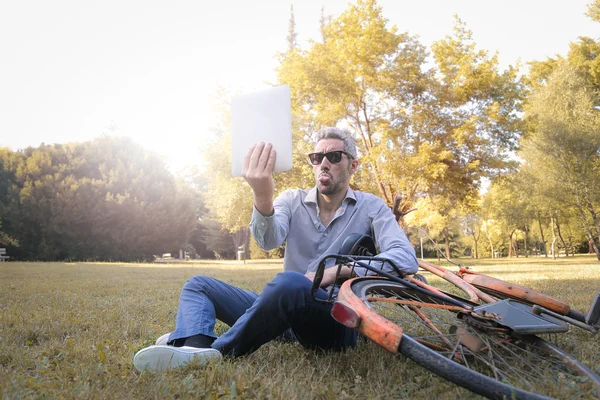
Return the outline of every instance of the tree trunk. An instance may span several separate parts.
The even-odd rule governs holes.
[[[537,221],[538,219],[538,224],[542,241],[543,247],[543,251],[546,258],[547,256],[547,252],[546,243],[541,223],[541,219],[538,214],[538,216]]]
[[[551,216],[551,222],[552,240],[551,248],[552,254],[553,259],[556,260],[556,249],[555,245],[557,240],[554,227],[554,218],[555,217]]]
[[[591,245],[592,249],[592,250],[596,255],[599,261],[600,261],[600,251],[593,238],[591,231],[588,229],[587,228],[587,233],[589,240],[589,244]]]
[[[567,241],[568,245],[571,250],[572,255],[575,256],[575,252],[573,244],[573,239],[571,230],[569,229],[567,236]]]
[[[510,259],[513,255],[513,251],[514,247],[513,243],[513,239],[514,229],[509,235],[509,251],[508,256]]]
[[[600,221],[591,202],[588,201],[587,204],[588,211],[590,214],[596,230],[597,237],[599,241],[597,243],[594,239],[592,234],[592,239],[596,248],[596,253],[599,260],[600,260],[600,252],[599,254],[598,249],[600,242]]]
[[[475,259],[478,259],[478,239],[474,233],[472,235],[474,243],[474,255]]]
[[[565,250],[565,256],[568,257],[569,255],[569,248],[566,243],[561,233],[560,227],[559,220],[557,217],[555,221],[558,235]]]
[[[392,203],[391,199],[387,192],[383,183],[379,177],[379,172],[375,164],[372,164],[372,167],[375,173],[376,182],[378,187],[380,191],[380,193],[386,204],[391,205]]]
[[[491,254],[492,259],[496,258],[495,256],[493,243],[490,236],[487,236],[488,238]]]
[[[527,259],[528,255],[528,230],[529,230],[527,226],[525,226],[524,231],[525,232],[524,237],[524,248],[525,256]]]
[[[445,248],[446,256],[449,260],[451,258],[450,255],[450,249],[449,238],[448,229],[446,228],[444,228],[442,232],[444,237],[445,243]]]
[[[358,116],[358,109],[357,111],[356,120],[358,125],[353,127],[359,133],[363,142],[363,146],[369,155],[373,146],[373,143],[369,126],[369,119],[364,120],[367,126],[365,127],[366,133],[363,129]],[[381,179],[379,170],[374,162],[370,164],[372,169],[375,180],[381,196],[384,201],[390,206],[392,205],[392,200],[386,189],[382,180]]]
[[[600,261],[600,251],[597,246],[594,239],[592,231],[590,229],[585,217],[585,214],[583,210],[579,205],[577,208],[579,212],[579,215],[582,225],[586,231],[587,236],[589,241],[589,244],[596,255],[598,260]]]

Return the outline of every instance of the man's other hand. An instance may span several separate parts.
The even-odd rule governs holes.
[[[323,288],[327,287],[335,282],[338,270],[338,264],[333,266],[325,269],[323,274],[323,278],[320,284],[320,287]],[[350,277],[352,272],[351,268],[343,264],[340,272],[339,277]],[[311,281],[314,281],[315,274],[314,272],[310,272],[306,274],[305,273],[305,277]]]
[[[261,142],[252,146],[245,157],[242,171],[242,175],[251,187],[254,195],[254,204],[257,210],[263,215],[268,216],[273,214],[273,202],[274,188],[273,173],[276,157],[276,152],[273,148],[271,143],[266,143]]]

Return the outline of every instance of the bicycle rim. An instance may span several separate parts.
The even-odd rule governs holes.
[[[351,281],[342,290],[339,297],[342,301],[352,295],[368,306],[361,308],[363,314],[374,313],[400,327],[403,332],[397,351],[446,379],[475,392],[490,398],[585,398],[598,396],[600,392],[600,377],[576,360],[558,348],[533,335],[517,337],[511,335],[510,331],[487,321],[469,317],[452,310],[431,307],[445,303],[399,283],[381,279],[364,278]],[[382,334],[359,328],[360,332],[377,342]],[[419,302],[418,306],[409,306],[388,301],[404,300]],[[379,324],[379,329],[391,329],[385,324]],[[360,315],[364,319],[369,315]]]

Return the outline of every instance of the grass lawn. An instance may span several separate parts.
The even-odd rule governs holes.
[[[227,360],[202,367],[193,364],[164,374],[139,373],[133,368],[132,358],[136,351],[154,343],[157,337],[174,329],[179,292],[186,279],[197,274],[209,275],[256,292],[281,269],[281,263],[206,262],[171,264],[61,263],[0,262],[0,399],[33,398],[90,398],[115,399],[138,398],[274,398],[278,399],[411,398],[434,399],[479,398],[473,394],[444,381],[405,358],[388,353],[371,343],[361,343],[357,348],[342,354],[307,351],[295,344],[269,343],[251,355],[237,360]],[[591,301],[600,290],[600,264],[593,257],[579,256],[554,260],[547,258],[484,260],[461,260],[462,264],[471,266],[477,271],[538,289],[570,302],[579,311],[586,312]],[[600,337],[574,327],[558,339],[562,347],[600,374]],[[437,278],[426,274],[430,282],[439,283]],[[218,333],[225,331],[227,326],[218,324]]]

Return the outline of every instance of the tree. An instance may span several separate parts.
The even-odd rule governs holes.
[[[150,259],[152,255],[185,244],[196,220],[191,193],[167,171],[162,161],[128,139],[104,137],[89,142],[28,148],[14,154],[15,161],[10,170],[14,177],[11,193],[13,200],[7,206],[3,223],[7,233],[21,244],[10,249],[17,258],[43,260],[121,260],[125,261]]]
[[[293,5],[290,5],[290,18],[288,28],[288,35],[286,39],[287,39],[288,45],[288,51],[293,51],[297,46],[297,35],[295,27],[296,27],[294,11]]]
[[[405,218],[405,222],[408,227],[414,226],[424,229],[430,237],[435,239],[438,242],[443,242],[445,255],[448,259],[452,257],[451,252],[453,246],[458,238],[460,230],[460,223],[455,209],[449,213],[439,213],[440,206],[433,203],[431,198],[420,198],[415,205],[416,210],[408,214]]]
[[[479,243],[483,229],[483,223],[482,219],[480,215],[473,213],[471,213],[466,215],[462,216],[461,221],[462,230],[465,234],[471,238],[473,242],[472,247],[472,255],[475,259],[479,259]]]
[[[7,148],[0,148],[0,246],[9,246],[18,247],[19,244],[17,239],[6,233],[3,227],[3,222],[6,210],[17,197],[17,190],[15,176],[15,164],[20,163],[20,158],[14,153]]]
[[[588,6],[588,10],[586,13],[586,15],[596,22],[600,22],[600,0],[593,0]]]
[[[218,221],[214,219],[207,219],[202,222],[205,228],[205,236],[203,237],[203,241],[208,249],[214,253],[214,257],[218,259],[235,259],[236,249],[232,240],[230,232],[224,229]]]
[[[585,79],[589,86],[596,90],[600,90],[600,41],[589,37],[581,37],[575,42],[570,43],[569,50],[567,57],[558,56],[554,58],[550,58],[545,61],[537,61],[531,63],[530,70],[526,80],[529,87],[535,90],[539,89],[547,84],[549,78],[552,74],[562,63],[566,62],[579,71],[583,79]],[[599,7],[597,2],[595,2],[595,7]],[[596,106],[599,99],[596,99]]]
[[[322,41],[312,43],[308,50],[295,49],[282,55],[278,73],[279,82],[289,84],[292,89],[292,104],[301,128],[336,124],[349,127],[355,132],[361,154],[362,167],[356,175],[355,181],[362,189],[377,193],[391,206],[395,194],[402,194],[401,211],[406,211],[424,194],[445,197],[438,202],[458,204],[478,190],[482,176],[492,176],[506,167],[508,150],[513,149],[520,134],[516,113],[519,109],[522,85],[514,68],[499,73],[497,56],[489,57],[486,52],[476,50],[469,30],[458,20],[454,35],[432,45],[435,67],[427,68],[427,51],[415,38],[388,25],[381,8],[372,0],[358,0],[337,18],[322,22]]]
[[[493,182],[485,196],[483,202],[483,212],[487,215],[486,230],[491,240],[493,233],[493,229],[499,229],[505,239],[505,242],[508,247],[508,257],[518,256],[517,234],[524,232],[527,225],[527,204],[519,195],[515,189],[513,184],[509,178],[503,178]]]
[[[598,100],[598,92],[590,82],[588,74],[564,60],[560,60],[556,68],[547,79],[546,84],[537,88],[532,94],[526,116],[528,120],[528,133],[522,142],[522,148],[520,155],[525,161],[522,170],[532,178],[532,183],[539,186],[539,191],[560,204],[577,210],[581,225],[600,260],[599,242],[600,232],[600,219],[597,214],[600,198],[600,183],[597,178],[600,167],[600,112],[597,108]]]

